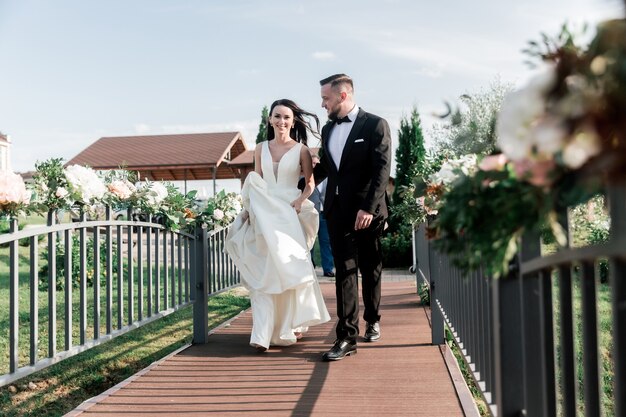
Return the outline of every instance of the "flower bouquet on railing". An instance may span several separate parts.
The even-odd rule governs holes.
[[[197,191],[193,191],[183,194],[171,183],[145,180],[137,183],[137,172],[121,169],[100,173],[88,167],[76,165],[65,167],[61,158],[52,158],[43,162],[38,162],[33,177],[33,183],[27,188],[19,175],[8,173],[0,175],[0,216],[8,215],[12,217],[32,211],[42,214],[62,210],[70,210],[77,216],[85,212],[90,219],[103,219],[105,207],[110,207],[115,210],[130,210],[132,219],[156,222],[171,230],[187,229],[196,224],[205,223],[210,231],[230,225],[242,208],[241,198],[238,194],[221,192],[200,207],[196,197]]]
[[[52,158],[43,162],[39,162],[35,164],[35,171],[33,175],[33,179],[32,190],[33,194],[32,201],[32,208],[39,213],[44,213],[50,210],[62,210],[69,209],[74,203],[70,190],[70,184],[65,174],[63,163],[61,158]]]
[[[27,190],[24,182],[21,176],[9,171],[0,172],[0,218],[5,217],[14,218],[29,211],[29,205],[31,197],[31,191]]]
[[[544,37],[542,52],[539,43],[532,43],[529,52],[550,64],[524,88],[509,95],[504,101],[496,123],[497,145],[503,154],[485,157],[473,173],[456,170],[457,176],[440,175],[440,180],[451,179],[447,187],[434,182],[425,187],[422,194],[424,207],[436,208],[437,215],[429,227],[429,233],[438,249],[450,254],[461,269],[471,270],[483,265],[487,272],[496,276],[506,274],[518,247],[519,237],[526,231],[548,231],[561,244],[566,244],[566,234],[558,222],[557,215],[568,207],[584,202],[602,190],[603,180],[624,178],[626,153],[626,68],[626,21],[617,19],[601,25],[590,47],[586,49],[576,46],[573,37],[565,28],[555,40]]]
[[[226,193],[223,189],[214,197],[208,200],[206,207],[204,207],[198,215],[196,220],[197,222],[206,224],[209,231],[219,230],[230,225],[241,211],[243,207],[242,199],[240,194],[232,193]]]
[[[196,197],[197,191],[193,190],[185,194],[181,193],[176,187],[169,183],[165,183],[167,194],[163,200],[159,211],[165,220],[165,226],[172,230],[176,230],[185,229],[194,222],[197,215],[198,208],[196,202]]]
[[[138,197],[137,188],[134,184],[138,181],[138,176],[136,172],[122,169],[108,171],[105,175],[104,180],[107,190],[102,202],[114,209],[119,210],[127,209],[130,207],[138,205]]]
[[[439,187],[432,183],[430,177],[440,171],[442,164],[451,159],[452,155],[450,151],[444,149],[436,152],[427,153],[424,160],[417,168],[417,175],[409,186],[403,186],[399,193],[400,201],[394,201],[394,205],[391,215],[401,219],[401,222],[406,222],[414,225],[422,223],[426,220],[427,216],[436,214],[437,200],[441,194]]]

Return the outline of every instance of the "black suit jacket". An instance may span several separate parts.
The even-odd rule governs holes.
[[[329,215],[335,215],[333,208],[338,199],[341,220],[348,225],[354,224],[358,210],[362,209],[377,217],[388,218],[388,210],[386,200],[386,190],[389,179],[391,163],[391,140],[389,126],[384,119],[360,109],[346,142],[338,169],[330,154],[327,150],[329,137],[335,123],[329,122],[322,129],[322,150],[320,160],[314,171],[316,182],[320,182],[327,176],[328,180],[324,203],[324,211]]]

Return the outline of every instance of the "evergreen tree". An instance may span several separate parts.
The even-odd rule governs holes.
[[[422,172],[426,156],[424,140],[419,114],[414,106],[409,117],[402,117],[400,124],[400,128],[398,132],[398,147],[395,154],[396,162],[396,171],[395,186],[390,209],[391,215],[388,221],[388,228],[385,235],[381,241],[383,256],[383,264],[388,267],[402,267],[411,265],[412,259],[412,224],[403,217],[401,207],[406,198],[412,198],[412,193],[406,194],[407,189],[411,187],[416,176]]]
[[[262,110],[261,119],[261,121],[259,127],[259,131],[257,135],[256,142],[257,144],[266,140],[267,140],[267,123],[269,115],[269,112],[267,106],[264,106]]]
[[[419,114],[415,106],[411,112],[410,117],[402,117],[400,124],[400,128],[398,132],[398,145],[395,156],[397,165],[396,170],[395,187],[392,199],[393,204],[399,203],[401,199],[400,195],[407,187],[411,185],[424,162],[426,154],[424,143],[424,139]]]

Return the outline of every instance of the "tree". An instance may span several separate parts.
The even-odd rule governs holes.
[[[396,167],[395,189],[392,197],[393,205],[400,201],[400,196],[412,183],[424,162],[426,154],[424,143],[424,139],[422,131],[420,117],[416,107],[414,107],[411,112],[410,117],[403,117],[400,122],[400,128],[398,132],[398,145],[395,156],[397,165]]]
[[[449,150],[455,157],[473,153],[482,154],[491,154],[495,149],[496,139],[495,128],[496,118],[504,98],[512,89],[512,85],[503,83],[497,78],[487,90],[482,90],[476,93],[467,93],[460,96],[461,106],[453,110],[445,117],[449,123],[434,126],[431,133],[437,148]]]
[[[419,114],[414,106],[409,117],[403,117],[400,122],[400,128],[398,132],[399,141],[395,156],[396,160],[396,173],[395,186],[390,209],[391,215],[388,221],[388,228],[386,234],[381,241],[381,246],[383,254],[383,264],[388,267],[402,267],[411,265],[412,259],[412,224],[403,218],[401,207],[406,205],[406,200],[412,198],[412,184],[416,176],[422,172],[426,156],[424,140]]]
[[[269,112],[267,106],[264,106],[262,110],[261,119],[261,121],[259,127],[259,131],[257,135],[256,142],[257,144],[266,140],[267,140],[267,123],[269,115]]]

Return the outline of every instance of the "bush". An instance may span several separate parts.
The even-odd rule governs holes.
[[[61,290],[65,289],[65,244],[60,240],[56,240],[56,289]],[[72,280],[72,286],[75,288],[79,287],[80,281],[80,243],[79,239],[75,237],[72,241],[71,255],[72,257],[72,270],[71,274]],[[92,287],[94,274],[94,242],[93,238],[88,238],[86,246],[87,255],[86,264],[86,268],[87,286]],[[49,269],[47,263],[39,269],[39,286],[40,290],[47,290],[48,286],[48,273]],[[107,249],[103,241],[100,245],[100,272],[105,271],[107,259]],[[113,241],[112,258],[113,273],[117,273],[117,266],[118,262],[117,251],[117,244]],[[48,256],[47,247],[42,253],[45,260]]]
[[[383,260],[383,265],[386,267],[406,267],[411,266],[413,261],[412,252],[412,226],[409,224],[400,225],[400,226],[397,230],[389,233],[382,237],[381,241],[381,245]]]

